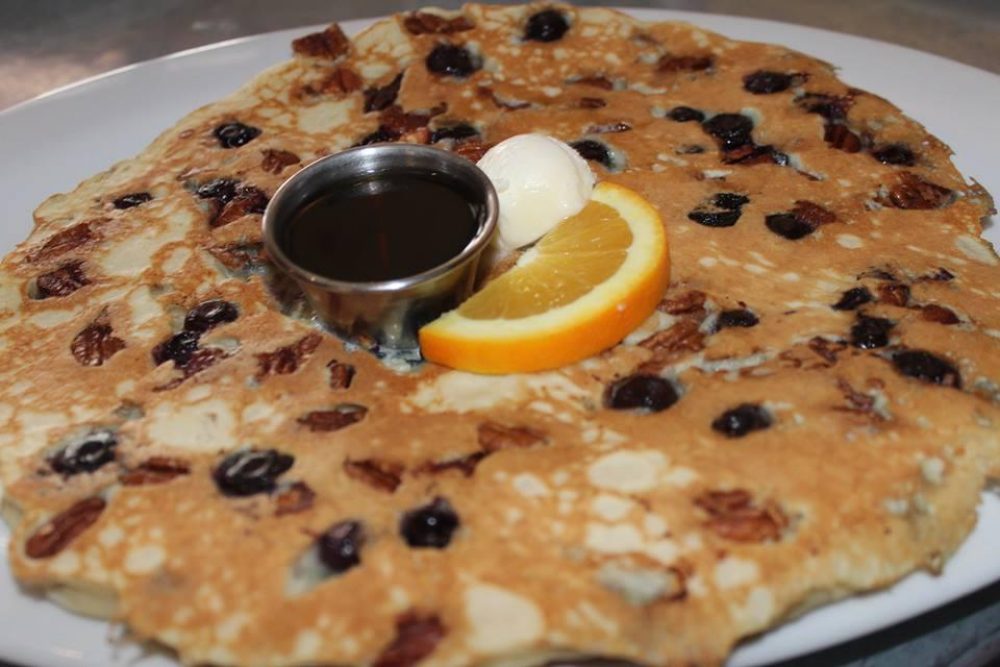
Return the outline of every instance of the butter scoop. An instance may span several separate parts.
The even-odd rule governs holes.
[[[595,183],[595,178],[585,160],[571,147],[565,143],[543,134],[521,134],[506,139],[489,150],[477,164],[493,184],[498,196],[499,207],[498,230],[495,253],[498,259],[512,251],[536,241],[562,220],[582,210],[589,199]]]

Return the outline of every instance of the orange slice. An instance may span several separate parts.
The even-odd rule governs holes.
[[[655,208],[633,190],[604,181],[595,187],[590,202],[577,214],[562,221],[520,258],[514,266],[456,308],[423,327],[418,334],[425,359],[457,369],[492,374],[536,371],[561,367],[591,356],[619,342],[652,313],[667,287],[669,275],[668,246],[663,225]]]

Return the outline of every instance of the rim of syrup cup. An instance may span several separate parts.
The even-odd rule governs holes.
[[[491,240],[497,227],[498,199],[491,181],[473,162],[442,149],[416,144],[380,144],[353,148],[319,158],[290,177],[277,190],[265,209],[262,221],[262,238],[267,253],[280,268],[293,277],[333,292],[361,292],[376,293],[400,291],[430,281],[469,261],[484,250]],[[388,176],[395,172],[421,172],[443,174],[482,193],[482,212],[476,216],[477,231],[461,252],[444,262],[417,274],[382,281],[347,281],[330,278],[304,268],[290,259],[278,240],[278,230],[282,223],[287,224],[294,213],[337,182],[384,174]],[[327,170],[335,169],[339,163],[344,163],[343,173],[313,188],[300,185]],[[285,213],[282,221],[279,211],[287,198],[295,195],[298,187],[303,187],[307,195]],[[352,162],[364,166],[368,161],[370,169],[351,169]],[[441,169],[428,168],[427,163],[437,163]]]

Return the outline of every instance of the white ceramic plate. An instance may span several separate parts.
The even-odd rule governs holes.
[[[79,181],[136,152],[189,111],[228,94],[258,72],[289,57],[290,39],[310,31],[300,28],[212,45],[126,68],[64,88],[0,113],[0,251],[5,253],[29,233],[32,211],[47,195],[72,189]],[[995,160],[996,107],[1000,104],[1000,76],[910,49],[820,30],[752,19],[655,10],[635,10],[634,15],[646,20],[686,20],[733,38],[782,44],[839,65],[843,80],[886,97],[952,147],[958,169],[1000,195],[1000,167]],[[1000,579],[1000,497],[984,494],[978,527],[938,578],[916,573],[887,591],[846,600],[816,611],[742,646],[732,657],[727,667],[748,667],[806,654],[906,619],[967,594]],[[176,663],[161,655],[145,655],[133,644],[112,643],[108,624],[71,615],[47,601],[28,596],[17,588],[0,556],[0,660],[53,667],[109,666],[162,667]],[[370,24],[370,20],[344,22],[349,34]],[[1000,245],[1000,231],[995,224],[986,233],[995,245]],[[6,553],[7,531],[0,522],[0,553]]]

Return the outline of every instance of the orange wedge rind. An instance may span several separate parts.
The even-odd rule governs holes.
[[[668,246],[664,228],[656,209],[633,190],[606,182],[597,184],[587,205],[578,213],[560,222],[508,270],[452,311],[423,327],[419,333],[421,351],[427,360],[461,370],[492,374],[539,371],[565,366],[587,358],[619,342],[651,314],[662,297],[669,279]]]

